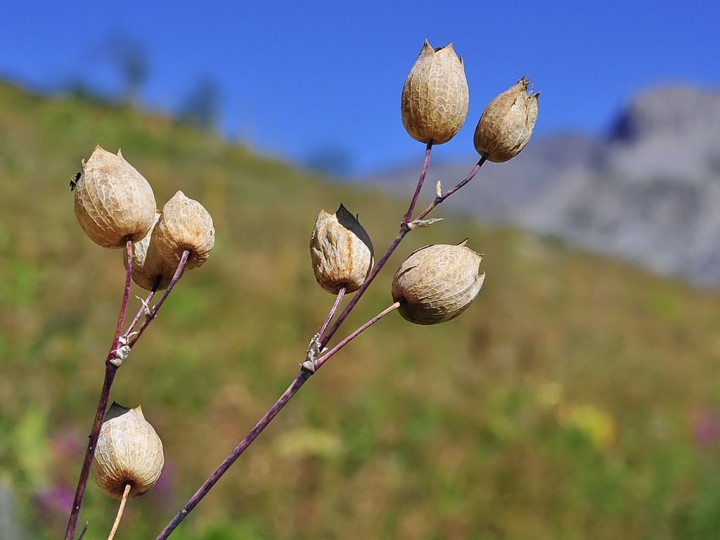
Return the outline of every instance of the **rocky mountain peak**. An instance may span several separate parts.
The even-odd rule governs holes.
[[[708,130],[716,132],[720,129],[720,91],[702,90],[688,86],[670,86],[648,90],[638,95],[617,117],[610,131],[610,140],[614,142],[636,142],[640,139],[659,136],[670,137],[680,137],[688,133]]]

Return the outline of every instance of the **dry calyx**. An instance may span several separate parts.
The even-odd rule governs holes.
[[[132,410],[114,402],[105,414],[97,443],[91,469],[95,481],[107,494],[115,498],[122,498],[126,485],[130,485],[129,498],[134,498],[147,492],[154,486],[160,475],[164,462],[163,448],[161,440],[151,425],[145,420],[140,406]]]
[[[214,245],[215,233],[211,216],[205,208],[198,201],[188,198],[182,191],[178,191],[164,206],[160,217],[152,233],[151,243],[157,243],[157,249],[161,257],[171,266],[176,267],[180,261],[183,251],[187,250],[191,253],[186,264],[186,269],[200,267],[208,259],[210,251]]]
[[[401,109],[403,125],[412,138],[424,143],[442,144],[453,138],[461,128],[467,115],[469,103],[469,91],[462,61],[455,52],[452,44],[434,50],[426,40],[418,58],[404,84],[401,99]]]
[[[539,93],[529,93],[528,89],[531,83],[526,77],[522,77],[515,85],[494,98],[484,111],[476,127],[474,138],[474,144],[478,153],[490,161],[498,163],[507,161],[517,155],[528,144],[538,116]]]
[[[133,246],[133,280],[141,287],[147,290],[167,288],[185,250],[190,251],[185,270],[199,267],[207,260],[214,243],[215,234],[212,219],[207,210],[198,202],[185,196],[182,191],[178,191],[164,206],[162,212],[156,213],[151,232]]]
[[[319,213],[311,235],[310,248],[312,266],[316,280],[327,291],[336,294],[343,288],[348,292],[354,292],[360,288],[371,270],[374,262],[373,246],[369,236],[357,219],[342,204],[334,215],[323,210]]]
[[[166,288],[170,282],[175,270],[160,257],[154,245],[151,250],[150,242],[152,229],[142,240],[133,244],[133,267],[132,278],[135,283],[145,290],[162,290]],[[156,212],[153,224],[153,230],[160,217],[160,211]],[[123,262],[127,269],[127,256],[123,255]]]
[[[74,183],[74,210],[79,223],[87,235],[100,246],[112,248],[125,247],[127,240],[135,242],[141,240],[148,232],[152,224],[156,206],[152,188],[145,178],[125,160],[120,150],[116,156],[97,145],[89,160],[82,163],[82,170]]]
[[[469,249],[463,241],[460,245],[437,244],[423,247],[415,251],[403,262],[393,278],[392,287],[393,300],[400,303],[398,310],[405,319],[413,323],[427,325],[440,323],[453,319],[462,313],[476,297],[482,286],[486,274],[478,272],[482,256]]]

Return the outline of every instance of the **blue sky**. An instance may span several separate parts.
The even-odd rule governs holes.
[[[537,135],[563,130],[580,130],[601,134],[618,110],[640,91],[661,84],[689,84],[712,89],[720,88],[720,4],[709,0],[605,1],[424,2],[366,0],[362,2],[233,2],[144,0],[106,3],[96,2],[8,2],[3,6],[0,39],[0,75],[39,89],[54,89],[77,79],[111,95],[119,93],[121,78],[106,52],[107,46],[119,34],[144,47],[150,69],[140,96],[142,105],[161,111],[174,111],[202,76],[215,81],[221,90],[223,133],[262,152],[301,163],[317,150],[337,149],[351,156],[353,174],[364,174],[421,158],[423,146],[406,136],[400,120],[399,98],[402,85],[426,37],[435,48],[452,42],[465,62],[470,92],[470,111],[465,126],[454,140],[439,148],[435,155],[450,158],[472,155],[472,133],[486,102],[527,73],[541,94]]]

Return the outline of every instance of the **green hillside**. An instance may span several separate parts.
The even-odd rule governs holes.
[[[456,243],[469,236],[469,246],[485,255],[486,284],[474,304],[457,320],[434,327],[413,326],[393,313],[319,371],[172,537],[182,539],[400,538],[405,539],[702,539],[718,537],[720,516],[720,296],[655,277],[637,269],[512,230],[495,230],[454,218],[412,233],[353,315],[343,335],[390,303],[391,273],[414,247],[435,242]],[[0,93],[0,491],[12,490],[15,509],[30,539],[61,537],[100,387],[124,280],[121,252],[101,249],[87,239],[74,218],[68,181],[97,143],[122,153],[152,183],[159,206],[180,189],[206,206],[215,220],[217,243],[206,266],[186,274],[155,322],[118,374],[111,398],[129,407],[140,404],[165,444],[166,470],[153,493],[130,502],[118,538],[153,538],[296,375],[307,345],[334,299],[315,285],[307,252],[310,232],[319,209],[334,211],[340,202],[359,215],[380,253],[395,235],[406,201],[323,180],[160,116],[71,97],[41,98],[4,83]],[[91,521],[85,539],[106,538],[117,506],[90,482],[81,521]],[[424,201],[430,200],[434,179],[430,179]],[[424,148],[418,143],[418,170]]]

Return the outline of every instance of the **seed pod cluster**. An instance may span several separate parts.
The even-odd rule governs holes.
[[[442,144],[453,138],[461,128],[467,115],[469,103],[469,92],[462,61],[455,52],[452,44],[434,50],[426,40],[418,58],[405,82],[401,99],[401,108],[403,125],[412,138],[424,143]]]
[[[482,256],[467,248],[464,242],[459,245],[447,245],[441,244],[426,246],[415,251],[405,260],[395,274],[392,284],[392,300],[400,302],[399,312],[407,320],[416,324],[429,325],[448,321],[460,315],[476,297],[482,286],[485,274],[479,274],[479,267]]]
[[[369,236],[356,218],[341,204],[336,213],[331,215],[323,210],[319,213],[311,236],[310,245],[311,261],[316,280],[327,291],[336,294],[344,287],[347,292],[354,292],[360,288],[372,268],[374,261],[373,247]]]
[[[493,99],[483,113],[476,127],[474,138],[474,144],[478,153],[490,161],[498,163],[507,161],[517,155],[526,146],[529,141],[538,116],[538,109],[539,93],[531,94],[527,92],[531,82],[524,77],[513,86]]]
[[[131,486],[129,498],[134,498],[147,492],[154,486],[160,475],[164,462],[163,448],[161,440],[151,425],[145,420],[141,408],[129,409],[114,402],[105,414],[91,467],[92,474],[97,484],[109,495],[116,498],[121,498],[127,483]]]
[[[160,217],[152,232],[150,243],[150,249],[156,249],[160,257],[172,268],[177,268],[184,250],[188,250],[190,254],[185,269],[191,269],[201,266],[208,259],[210,251],[214,245],[215,233],[212,218],[206,209],[199,202],[187,197],[182,191],[178,191],[164,206]]]
[[[184,269],[192,269],[200,266],[206,261],[213,246],[215,233],[211,216],[200,203],[187,197],[179,190],[166,204],[161,212],[157,212],[154,195],[148,181],[125,160],[120,152],[116,155],[106,151],[98,145],[87,162],[83,162],[82,171],[73,177],[70,186],[74,193],[75,214],[82,228],[93,241],[102,246],[116,248],[125,246],[128,239],[134,243],[133,258],[133,280],[141,287],[151,291],[157,282],[157,289],[163,289],[167,287],[178,266],[184,250],[191,252]],[[127,266],[127,258],[123,255],[123,260]]]
[[[74,182],[74,210],[79,223],[87,235],[100,246],[112,248],[124,247],[128,240],[139,241],[146,235],[152,224],[156,206],[154,195],[151,186],[143,176],[124,159],[120,151],[115,155],[103,149],[98,145],[87,162],[83,162],[81,173]]]
[[[151,243],[152,230],[141,240],[133,244],[133,267],[132,278],[135,283],[142,288],[149,291],[153,289],[160,290],[167,288],[174,274],[176,268],[172,266],[161,257],[156,247],[157,243]],[[159,211],[156,213],[152,227],[154,229],[161,215]],[[123,262],[127,269],[127,255],[123,252]]]

